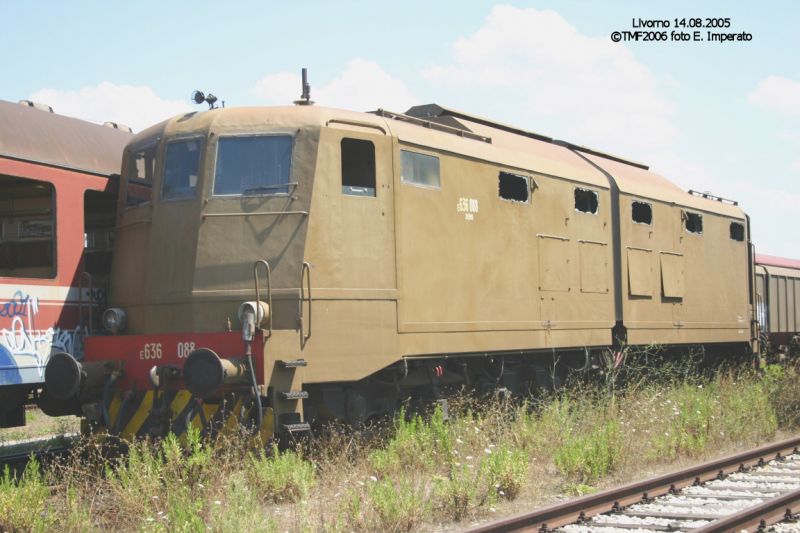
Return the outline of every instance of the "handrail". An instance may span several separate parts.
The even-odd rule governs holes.
[[[84,287],[85,289],[84,281],[88,279],[89,301],[89,324],[87,330],[90,336],[92,333],[93,315],[92,302],[91,302],[93,290],[93,282],[91,274],[84,270],[79,277],[79,297],[78,301],[79,313],[79,328],[82,333],[84,329]]]
[[[382,109],[371,112],[378,116],[400,121],[404,121],[427,128],[455,135],[464,138],[481,141],[489,144],[493,143],[491,137],[478,134],[468,130],[455,127],[449,125],[404,114],[392,112]]]
[[[537,233],[536,236],[540,238],[546,238],[555,239],[563,241],[569,241],[569,238],[567,237],[555,235]]]
[[[386,135],[386,130],[380,125],[362,121],[354,120],[332,118],[326,122],[326,126],[330,126],[330,124],[335,123],[346,125],[375,129]]]
[[[312,317],[311,294],[311,283],[310,264],[304,261],[301,268],[300,285],[299,316],[299,321],[301,340],[301,348],[305,346],[306,341],[310,338],[311,334]],[[307,289],[308,296],[307,300],[309,304],[308,309],[308,335],[305,334],[303,305],[306,300],[306,287]],[[306,281],[306,285],[304,287],[304,280]]]
[[[258,321],[258,313],[261,307],[258,268],[260,264],[264,265],[267,277],[268,319],[268,333],[267,338],[271,338],[273,329],[272,320],[273,311],[272,304],[271,274],[271,270],[269,264],[266,260],[259,260],[254,263],[254,274],[256,298],[256,318],[257,326],[260,330],[260,321]]]
[[[308,211],[269,211],[267,212],[242,212],[220,213],[206,213],[202,214],[202,218],[215,217],[244,216],[269,216],[292,215],[299,215],[308,216]]]

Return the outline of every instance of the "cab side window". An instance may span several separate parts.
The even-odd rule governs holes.
[[[341,149],[342,193],[348,195],[375,197],[376,193],[376,180],[375,149],[374,144],[370,141],[348,138],[343,138],[341,142]]]
[[[155,172],[155,163],[158,144],[156,140],[148,142],[145,146],[136,147],[126,154],[126,162],[123,174],[126,182],[125,201],[126,207],[133,207],[151,201],[153,177]]]

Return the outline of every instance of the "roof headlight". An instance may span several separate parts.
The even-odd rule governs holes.
[[[102,314],[102,321],[104,328],[112,334],[116,334],[124,331],[127,323],[127,317],[125,311],[119,308],[109,308]]]

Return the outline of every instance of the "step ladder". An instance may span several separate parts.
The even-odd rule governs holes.
[[[309,398],[309,392],[302,390],[302,380],[298,372],[307,366],[307,361],[302,358],[287,360],[275,360],[270,380],[269,394],[275,415],[274,428],[277,437],[293,437],[297,434],[309,432],[311,428],[309,423],[303,420],[303,401]],[[304,261],[301,270],[300,278],[301,294],[299,300],[298,321],[301,338],[301,348],[310,335],[311,319],[310,304],[305,323],[303,312],[303,301],[310,301],[311,284],[310,279],[310,265]],[[263,266],[266,276],[266,292],[269,315],[264,340],[266,345],[273,334],[272,314],[274,310],[272,302],[271,269],[267,260],[255,261],[253,271],[255,283],[256,302],[261,302],[261,292],[259,282],[259,267]],[[307,324],[307,333],[304,324]]]
[[[308,362],[304,359],[300,358],[289,360],[276,360],[272,380],[288,386],[286,388],[274,390],[273,399],[275,407],[283,407],[283,409],[276,409],[276,432],[280,432],[284,436],[293,437],[311,430],[310,424],[302,420],[302,406],[297,403],[309,398],[309,393],[299,387],[300,381],[296,375],[297,370],[306,367]]]

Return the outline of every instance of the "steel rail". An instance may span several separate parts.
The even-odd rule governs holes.
[[[68,452],[79,438],[78,433],[70,433],[70,434],[51,436],[8,443],[0,446],[0,466],[24,464],[29,460],[31,456],[40,459],[46,456],[54,456]]]
[[[710,523],[702,527],[693,530],[693,533],[722,533],[759,530],[789,518],[793,518],[800,510],[800,488],[775,498],[770,499],[759,505],[747,508],[737,513]]]
[[[563,502],[558,503],[527,513],[466,529],[464,533],[504,533],[524,531],[547,531],[565,525],[586,520],[596,515],[619,510],[632,504],[649,501],[653,498],[677,491],[687,486],[712,480],[726,474],[732,473],[750,466],[759,465],[771,459],[793,453],[797,453],[800,446],[800,436],[717,459],[656,477]],[[780,504],[785,509],[786,504]]]

